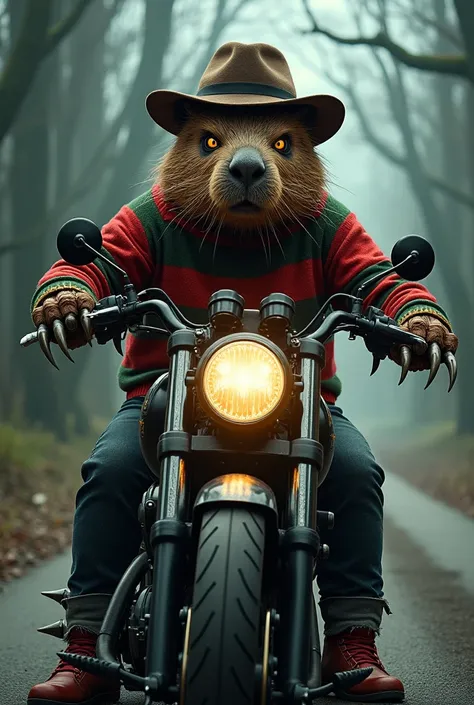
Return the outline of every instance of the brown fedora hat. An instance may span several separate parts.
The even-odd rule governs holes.
[[[321,144],[333,136],[339,129],[344,121],[345,111],[344,104],[336,97],[323,94],[297,98],[294,84],[288,64],[282,53],[276,48],[270,45],[261,43],[247,44],[235,42],[228,42],[220,47],[212,57],[202,76],[196,96],[163,89],[153,91],[147,97],[146,102],[147,110],[154,121],[168,132],[177,135],[183,125],[176,106],[185,99],[195,104],[208,104],[230,106],[263,106],[267,105],[302,106],[309,105],[316,109],[314,124],[309,128],[315,144]]]

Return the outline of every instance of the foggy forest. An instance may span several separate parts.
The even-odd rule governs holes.
[[[117,384],[118,354],[111,345],[73,350],[74,365],[58,354],[60,372],[51,367],[35,345],[21,350],[18,340],[33,328],[29,305],[38,280],[57,258],[56,235],[64,221],[82,215],[102,226],[127,202],[150,187],[153,169],[174,138],[152,122],[144,109],[146,94],[160,86],[193,94],[210,57],[224,41],[267,42],[285,52],[300,96],[319,92],[337,95],[346,105],[347,119],[340,133],[318,150],[327,168],[330,191],[354,212],[387,255],[398,238],[416,232],[432,242],[437,266],[425,282],[449,315],[459,339],[457,383],[450,395],[445,367],[425,392],[426,372],[413,373],[398,387],[399,368],[389,360],[370,378],[371,359],[361,342],[340,335],[336,345],[338,369],[343,382],[341,407],[365,432],[387,469],[466,514],[474,517],[474,277],[474,3],[465,0],[200,0],[0,0],[0,581],[18,577],[39,560],[68,546],[75,488],[80,484],[80,464],[123,399]]]

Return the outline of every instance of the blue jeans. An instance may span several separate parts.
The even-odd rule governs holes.
[[[98,440],[93,452],[82,466],[83,484],[77,495],[72,551],[73,556],[72,573],[68,584],[71,594],[67,604],[68,628],[79,625],[97,632],[110,598],[122,575],[139,550],[142,535],[136,514],[143,495],[154,479],[142,456],[139,443],[138,424],[143,396],[125,402]],[[331,406],[336,436],[334,459],[328,476],[319,490],[318,509],[335,512],[335,528],[326,534],[321,531],[321,539],[330,545],[330,558],[319,563],[317,579],[321,598],[320,606],[327,634],[333,634],[355,626],[365,626],[378,631],[384,606],[381,567],[383,533],[383,471],[376,461],[366,440],[344,415],[339,407]]]

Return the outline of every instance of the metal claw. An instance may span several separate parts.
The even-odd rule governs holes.
[[[57,590],[47,591],[42,591],[41,593],[42,595],[51,599],[61,604],[63,600],[67,598],[70,594],[68,588],[62,588]]]
[[[118,353],[122,356],[123,356],[123,354],[121,342],[121,337],[119,336],[115,336],[113,339],[114,346]]]
[[[434,379],[439,369],[441,362],[441,350],[440,346],[436,343],[431,343],[429,347],[429,351],[430,370],[429,377],[424,389],[427,389]]]
[[[370,376],[374,375],[377,370],[378,370],[380,363],[380,358],[373,356],[373,360],[372,369],[370,375]]]
[[[402,345],[400,349],[401,366],[402,368],[400,379],[398,385],[402,384],[406,378],[409,370],[412,355],[411,350],[408,346]]]
[[[67,627],[65,620],[61,619],[56,622],[37,629],[38,632],[53,636],[58,638],[63,639],[66,633]]]
[[[65,321],[65,325],[68,331],[73,332],[77,331],[77,320],[75,315],[71,313],[70,313],[66,316]]]
[[[70,361],[74,363],[74,361],[70,354],[68,350],[64,325],[61,320],[55,319],[53,323],[53,333],[57,343],[61,350],[64,354]]]
[[[48,360],[55,368],[59,370],[59,368],[56,363],[52,354],[50,347],[49,331],[45,324],[41,324],[38,328],[38,341],[40,345],[41,350]]]
[[[80,312],[80,321],[86,337],[88,343],[92,348],[92,343],[93,331],[91,322],[87,315],[91,312],[87,308],[83,308]]]
[[[444,363],[448,369],[450,382],[449,384],[448,393],[450,392],[453,387],[457,377],[457,363],[454,354],[449,351],[443,354],[443,360]]]

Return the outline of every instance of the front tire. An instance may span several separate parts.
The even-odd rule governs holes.
[[[262,592],[265,539],[265,520],[261,514],[251,509],[227,506],[207,511],[202,518],[198,547],[192,602],[189,641],[183,685],[184,691],[183,705],[253,705],[257,690],[256,666],[261,662]]]

